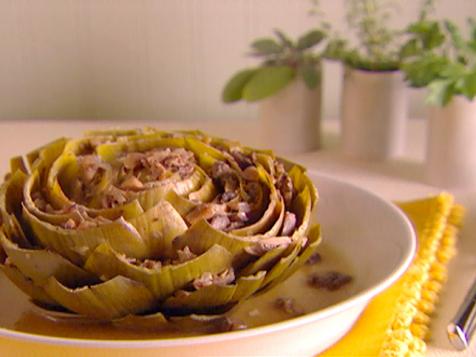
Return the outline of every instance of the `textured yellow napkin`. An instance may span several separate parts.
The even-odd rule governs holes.
[[[431,316],[437,302],[439,292],[447,277],[447,263],[455,253],[455,245],[458,227],[461,225],[464,211],[462,207],[454,203],[453,197],[445,192],[437,196],[422,200],[407,202],[398,204],[412,222],[416,231],[418,244],[416,256],[407,272],[393,285],[378,296],[371,302],[350,332],[341,341],[320,356],[419,356],[424,354],[426,349],[425,338],[428,334],[428,328]]]

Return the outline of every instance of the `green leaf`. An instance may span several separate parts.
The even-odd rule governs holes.
[[[333,60],[342,60],[345,58],[347,49],[347,43],[345,40],[341,39],[333,39],[329,41],[328,41],[327,45],[323,53],[324,58],[330,59]]]
[[[424,48],[429,49],[427,50],[433,49],[443,44],[445,40],[445,37],[443,33],[440,28],[440,25],[437,23],[433,23],[431,27],[430,26],[430,30],[423,38],[423,42]]]
[[[424,20],[413,23],[409,26],[407,32],[414,34],[422,44],[423,48],[429,50],[437,47],[441,45],[444,41],[445,37],[440,27],[439,23],[435,21],[430,21]]]
[[[452,63],[447,63],[445,67],[441,68],[440,73],[441,77],[444,78],[452,79],[456,79],[460,78],[465,75],[466,71],[466,67],[462,64],[457,62],[450,62]]]
[[[463,95],[465,96],[470,100],[472,100],[476,95],[476,72],[475,72],[468,74],[462,78],[462,85],[460,90]]]
[[[294,42],[284,33],[280,30],[279,29],[275,29],[274,32],[275,34],[279,39],[284,47],[293,48],[294,46]]]
[[[315,65],[306,65],[301,68],[301,74],[304,81],[307,87],[311,90],[315,88],[318,84],[320,80],[320,74]]]
[[[274,67],[266,67],[260,68],[252,78],[248,82],[243,89],[243,99],[244,99],[250,102],[260,100],[273,95],[286,86],[290,82],[292,81],[295,75],[295,70],[287,66],[276,66]]]
[[[454,81],[445,79],[441,80],[436,80],[432,82],[428,85],[429,93],[425,101],[429,104],[444,106],[449,102],[455,93],[454,90]]]
[[[466,47],[465,42],[462,37],[460,31],[456,25],[452,22],[448,20],[447,19],[444,23],[445,28],[446,28],[450,35],[454,46],[457,49],[462,49]]]
[[[251,46],[255,52],[254,54],[259,55],[264,55],[264,56],[272,54],[276,54],[281,53],[283,49],[281,45],[277,43],[274,39],[268,38],[262,38],[264,39],[259,39],[254,41],[251,45]]]
[[[229,103],[237,101],[242,99],[242,94],[244,86],[247,84],[252,77],[257,71],[256,69],[246,69],[237,73],[228,81],[223,90],[222,95],[222,99],[225,103]]]
[[[407,42],[401,47],[400,52],[400,58],[405,58],[417,55],[419,52],[419,48],[417,39],[413,38]]]
[[[308,49],[316,45],[322,41],[325,37],[326,36],[324,32],[320,30],[311,30],[299,38],[297,44],[297,49],[302,50]]]
[[[441,73],[446,66],[447,66],[449,62],[447,58],[431,55],[427,55],[411,62],[405,63],[402,67],[403,71],[405,72],[406,78],[410,83],[411,86],[416,87],[422,87],[427,86],[431,81],[441,79]]]

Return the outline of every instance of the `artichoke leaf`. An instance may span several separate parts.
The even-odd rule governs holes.
[[[183,148],[185,147],[185,139],[182,137],[165,137],[161,134],[153,134],[151,135],[142,135],[135,137],[126,137],[128,141],[120,141],[112,143],[108,143],[102,144],[96,147],[96,153],[104,162],[111,162],[121,155],[128,152],[142,152],[157,148],[164,148],[168,147]]]
[[[191,211],[199,205],[199,203],[196,203],[177,194],[175,191],[171,190],[165,195],[164,199],[171,204],[178,213],[183,217],[185,216]]]
[[[231,265],[231,254],[223,247],[216,245],[211,248],[201,255],[185,262],[173,265],[167,265],[157,268],[148,268],[130,263],[126,257],[117,253],[106,244],[102,244],[94,251],[88,259],[84,268],[99,275],[104,279],[110,279],[120,275],[143,283],[154,295],[157,299],[161,300],[167,297],[177,290],[182,288],[186,285],[206,272],[215,273],[219,273]]]
[[[32,191],[39,189],[39,175],[37,171],[34,171],[28,178],[24,186],[24,204],[28,210],[30,212],[42,221],[45,221],[54,225],[59,225],[71,218],[76,218],[77,214],[74,210],[67,213],[48,213],[41,210],[37,207],[32,198]],[[122,217],[127,220],[135,217],[143,213],[144,211],[138,200],[134,200],[124,205],[110,208],[99,209],[95,209],[83,206],[84,205],[75,204],[78,209],[83,210],[88,213],[88,215],[94,218],[100,216],[112,220]]]
[[[40,241],[43,246],[49,249],[54,250],[74,263],[79,264],[83,263],[92,251],[100,244],[107,241],[115,250],[128,256],[141,259],[148,256],[149,250],[147,242],[143,240],[133,225],[121,218],[113,222],[85,229],[65,229],[40,220],[24,208],[23,212],[26,220],[29,224],[36,238]]]
[[[231,302],[237,302],[242,301],[246,299],[256,292],[261,286],[264,280],[266,275],[266,271],[259,271],[255,274],[241,277],[237,280],[236,287],[235,291],[231,299]]]
[[[9,265],[1,265],[0,263],[0,268],[11,281],[22,291],[32,299],[44,305],[51,306],[58,306],[58,303],[45,292],[44,289],[34,284],[32,280],[23,275],[16,267]]]
[[[234,268],[241,266],[245,263],[250,260],[250,256],[244,249],[257,241],[257,237],[244,237],[234,236],[214,228],[205,220],[201,219],[192,225],[183,235],[179,236],[172,242],[175,249],[182,249],[187,245],[195,254],[201,254],[209,249],[216,244],[220,245],[227,249],[232,255]]]
[[[127,315],[124,317],[118,319],[112,320],[112,325],[122,328],[129,328],[135,330],[140,329],[155,330],[159,330],[168,329],[171,327],[170,323],[166,318],[161,312],[157,312],[157,313],[145,315]]]
[[[309,191],[311,200],[311,208],[314,207],[318,200],[318,193],[316,188],[309,177],[305,174],[305,170],[301,167],[296,165],[291,168],[288,174],[292,181],[297,192],[301,192],[307,187]]]
[[[297,245],[296,243],[293,248],[292,246],[291,252],[287,255],[283,257],[268,271],[264,280],[261,287],[266,287],[266,285],[282,275],[298,255],[302,247],[299,241]]]
[[[309,243],[304,249],[289,266],[287,270],[280,276],[276,278],[273,282],[269,284],[269,289],[284,281],[288,278],[301,267],[305,264],[310,257],[316,252],[319,245],[322,239],[321,235],[320,226],[317,224],[310,228],[309,235]]]
[[[231,301],[236,289],[236,285],[227,285],[223,286],[211,285],[180,296],[172,296],[165,300],[162,305],[164,309],[169,310],[172,314],[176,311],[198,310],[203,312],[214,311],[214,308],[219,308],[231,302]]]
[[[26,160],[29,166],[29,172],[31,172],[40,165],[44,166],[42,167],[48,166],[60,155],[65,146],[69,139],[63,137],[55,140],[32,151],[25,155]]]
[[[23,156],[16,156],[11,158],[9,163],[10,171],[11,173],[15,173],[17,170],[27,174],[29,173],[29,168]]]
[[[285,253],[289,248],[286,246],[282,246],[268,251],[264,254],[260,256],[257,260],[249,264],[240,271],[240,276],[252,275],[256,273],[261,270],[269,270]]]
[[[16,215],[21,216],[21,202],[23,198],[23,191],[22,186],[26,179],[26,175],[21,171],[17,170],[0,188],[0,209],[2,228],[6,235],[13,241],[23,247],[31,247],[31,243],[25,235]]]
[[[69,199],[63,190],[60,184],[58,177],[61,173],[65,171],[69,173],[72,178],[74,178],[74,172],[78,172],[77,161],[76,156],[71,153],[67,153],[61,155],[53,164],[48,174],[46,185],[46,192],[48,201],[54,208],[59,209],[70,206],[75,203]]]
[[[156,205],[139,216],[129,220],[129,221],[136,229],[139,234],[148,244],[152,256],[172,257],[174,254],[172,243],[173,239],[187,231],[187,225],[181,216],[168,201],[159,201]]]
[[[44,286],[45,291],[55,300],[68,309],[76,313],[98,319],[107,319],[109,320],[123,317],[132,314],[139,314],[151,310],[156,306],[156,302],[152,294],[143,284],[124,277],[119,276],[100,284],[71,289],[63,285],[55,278],[51,277]]]
[[[207,286],[195,291],[186,293],[179,296],[172,296],[165,300],[163,306],[165,309],[176,310],[186,310],[197,309],[205,311],[212,310],[214,306],[219,308],[224,306],[247,298],[259,289],[265,277],[265,272],[261,271],[254,275],[239,278],[234,284],[226,285],[213,285]]]
[[[285,205],[282,199],[283,198],[279,198],[276,205],[275,210],[275,215],[277,215],[277,219],[275,221],[273,225],[268,231],[263,234],[264,237],[271,237],[278,236],[281,230],[285,215]]]
[[[197,190],[189,193],[188,195],[188,199],[193,201],[205,203],[205,202],[209,202],[216,196],[217,192],[215,186],[213,182],[210,178],[206,177],[205,181],[201,187]]]
[[[297,227],[293,234],[293,238],[298,238],[302,236],[306,235],[308,230],[311,216],[312,206],[311,195],[309,190],[307,186],[305,186],[302,192],[297,195],[293,201],[292,205],[296,214],[298,218],[298,222],[300,222]]]
[[[264,233],[273,226],[276,221],[279,217],[281,208],[279,205],[279,198],[276,189],[268,172],[260,165],[257,168],[261,181],[268,187],[270,191],[269,198],[269,202],[268,206],[258,221],[252,224],[239,229],[232,230],[230,233],[234,235],[241,236],[250,236],[262,233]],[[274,230],[272,228],[271,234]]]
[[[205,175],[202,170],[198,170],[196,166],[192,175],[184,180],[178,181],[175,183],[173,188],[176,193],[180,195],[185,196],[201,187],[205,179]]]
[[[20,272],[39,286],[43,285],[51,276],[55,276],[61,283],[70,286],[77,286],[99,281],[95,276],[80,268],[58,254],[51,251],[45,250],[22,249],[5,237],[0,230],[0,242],[9,259],[17,268]]]
[[[27,179],[27,175],[21,171],[18,170],[11,175],[11,176],[0,188],[0,210],[4,213],[15,214],[19,215],[21,212],[21,203],[23,199],[23,187]]]

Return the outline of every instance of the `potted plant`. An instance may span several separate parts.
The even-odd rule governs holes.
[[[400,67],[403,59],[407,54],[405,39],[403,30],[389,28],[387,24],[395,8],[392,1],[370,0],[347,0],[347,21],[350,35],[355,35],[356,44],[337,36],[331,41],[326,54],[328,58],[341,61],[344,65],[344,73],[341,100],[341,120],[342,150],[348,155],[359,158],[380,160],[399,156],[404,151],[407,113],[407,98],[405,82]],[[432,5],[432,1],[425,1],[421,9],[422,14]]]
[[[244,100],[248,102],[255,102],[260,101],[259,116],[262,131],[263,145],[282,152],[291,153],[301,152],[319,148],[320,142],[321,76],[320,55],[315,53],[314,49],[325,39],[326,35],[324,31],[317,29],[306,33],[294,41],[281,31],[275,30],[275,38],[260,38],[251,43],[251,55],[261,59],[261,64],[255,67],[243,69],[231,77],[223,89],[222,98],[224,102],[229,103]]]
[[[426,162],[427,170],[427,178],[430,183],[448,188],[457,188],[476,187],[476,28],[476,19],[468,19],[469,34],[464,36],[458,26],[449,20],[436,21],[424,17],[410,26],[408,31],[412,37],[408,43],[408,50],[410,54],[402,68],[411,87],[426,87],[429,91],[426,99],[429,109]]]

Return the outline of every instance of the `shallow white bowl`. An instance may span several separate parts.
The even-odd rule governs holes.
[[[350,268],[354,279],[349,295],[322,309],[308,313],[303,316],[264,326],[235,332],[177,339],[133,340],[110,340],[65,338],[42,334],[21,332],[0,325],[0,356],[15,352],[17,356],[30,355],[35,350],[39,355],[98,356],[142,356],[226,356],[230,355],[251,356],[265,355],[280,356],[312,356],[326,349],[344,336],[349,330],[371,299],[398,279],[409,266],[416,248],[416,242],[414,232],[408,220],[400,210],[392,204],[367,191],[353,185],[325,176],[318,175],[311,172],[311,176],[318,188],[320,196],[317,212],[317,220],[321,223],[324,240],[323,247],[338,253]],[[293,290],[294,295],[300,294],[295,285],[287,281],[277,288],[281,291]],[[15,310],[16,299],[12,299],[11,305],[0,304],[0,314]],[[7,285],[6,279],[1,279],[0,292]]]

